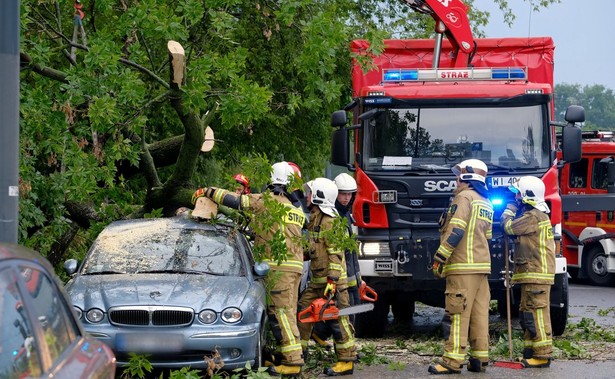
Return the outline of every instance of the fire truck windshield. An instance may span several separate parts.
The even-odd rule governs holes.
[[[368,170],[448,170],[455,164],[467,158],[477,158],[492,166],[514,170],[546,168],[550,166],[550,142],[548,125],[542,105],[513,107],[491,107],[441,108],[426,107],[398,108],[381,108],[372,119],[366,120],[363,151],[364,167]]]

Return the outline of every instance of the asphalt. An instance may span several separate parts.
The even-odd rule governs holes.
[[[532,378],[551,379],[572,378],[576,379],[589,378],[615,378],[615,360],[600,361],[584,360],[575,360],[573,361],[553,361],[550,368],[520,369],[505,368],[489,365],[485,373],[473,373],[465,370],[460,374],[446,375],[445,378],[460,378],[460,377],[481,379],[492,378]],[[393,367],[385,364],[368,366],[358,363],[352,376],[345,376],[349,379],[384,379],[433,378],[436,376],[427,372],[428,365],[410,364],[402,368],[398,366]],[[317,377],[325,377],[323,374]]]

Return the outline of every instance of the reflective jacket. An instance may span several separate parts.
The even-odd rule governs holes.
[[[254,242],[255,247],[259,246],[263,246],[265,253],[262,261],[269,263],[271,270],[276,270],[290,272],[302,273],[303,269],[303,265],[302,228],[305,222],[305,216],[302,210],[294,206],[291,201],[286,196],[267,192],[260,194],[252,194],[242,195],[238,197],[234,194],[224,189],[215,189],[211,198],[215,202],[232,208],[249,210],[255,213],[255,219],[251,221],[258,224],[259,215],[264,215],[266,211],[264,196],[268,196],[275,201],[282,203],[286,208],[286,214],[284,218],[283,225],[275,225],[269,230],[262,230],[258,226],[251,228],[256,234]],[[283,228],[287,250],[287,259],[279,263],[274,260],[271,254],[270,244],[275,233],[281,227]]]
[[[528,205],[523,206],[517,213],[516,206],[509,205],[500,218],[505,234],[517,236],[514,251],[514,267],[512,281],[518,283],[553,284],[555,269],[555,244],[552,226],[548,215]]]
[[[309,244],[308,251],[310,262],[311,285],[315,287],[325,287],[327,283],[327,277],[337,278],[336,286],[339,291],[347,287],[347,277],[345,257],[343,251],[334,247],[327,241],[326,234],[332,227],[334,218],[324,214],[317,206],[313,206],[311,212],[308,227],[308,240]]]
[[[492,237],[492,227],[493,211],[491,203],[466,183],[461,183],[453,193],[454,197],[448,210],[440,231],[440,245],[433,259],[444,264],[442,276],[458,274],[491,273],[489,242]]]

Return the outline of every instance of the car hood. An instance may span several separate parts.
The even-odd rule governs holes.
[[[134,274],[130,275],[103,275],[81,276],[75,278],[67,284],[66,289],[75,305],[87,309],[98,307],[105,310],[111,307],[137,305],[158,305],[191,307],[197,312],[203,309],[212,309],[218,311],[230,306],[240,306],[251,289],[250,283],[246,277],[224,277],[204,275],[184,274]]]

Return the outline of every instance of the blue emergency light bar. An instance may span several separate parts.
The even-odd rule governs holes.
[[[510,67],[506,68],[478,68],[456,69],[383,69],[383,82],[425,81],[449,81],[472,80],[523,80],[527,79],[526,69],[519,67]]]

